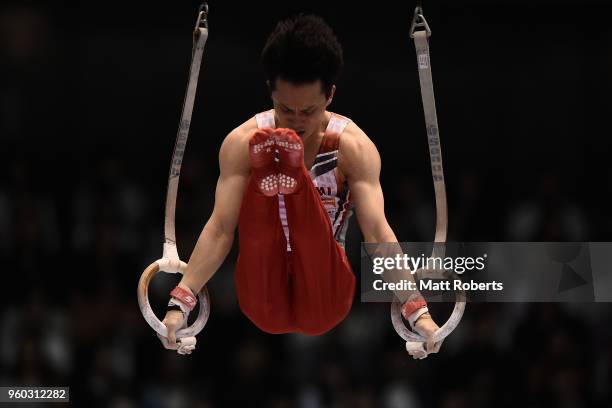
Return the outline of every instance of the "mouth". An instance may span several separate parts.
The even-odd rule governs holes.
[[[305,131],[303,130],[298,130],[300,131],[296,131],[296,134],[302,138],[304,137]]]

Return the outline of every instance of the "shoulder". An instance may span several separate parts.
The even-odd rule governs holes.
[[[244,146],[248,145],[249,139],[253,133],[257,128],[257,123],[255,117],[252,117],[228,133],[223,142],[222,149],[227,146],[230,147],[234,147],[244,145]]]
[[[359,172],[371,168],[374,170],[380,166],[380,157],[376,146],[368,136],[356,123],[351,121],[347,125],[340,139],[338,150],[338,164],[344,174],[350,177],[351,173]]]
[[[239,167],[243,170],[248,170],[248,165],[249,161],[248,154],[248,147],[249,139],[257,128],[255,117],[252,117],[231,131],[229,133],[224,139],[219,152],[219,158],[221,167]]]
[[[361,152],[366,152],[372,149],[376,149],[375,145],[364,131],[354,122],[350,120],[340,138],[339,149],[342,153],[353,154]]]

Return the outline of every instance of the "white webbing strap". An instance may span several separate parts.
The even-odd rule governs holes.
[[[416,52],[421,93],[423,105],[435,194],[436,208],[436,228],[434,241],[439,245],[434,245],[432,256],[443,258],[445,254],[444,244],[447,236],[448,218],[447,203],[440,141],[435,103],[428,39],[431,34],[430,28],[424,16],[419,2],[412,21],[410,35],[414,40]],[[423,344],[427,339],[417,333],[410,331],[402,321],[399,301],[394,301],[391,306],[392,321],[395,329],[406,342],[406,348],[414,357],[423,358],[427,356]],[[457,292],[457,299],[454,309],[448,321],[433,335],[435,342],[442,342],[459,323],[465,307],[465,292]],[[434,276],[429,274],[424,276],[430,278]]]
[[[414,33],[414,39],[417,56],[418,68],[421,91],[429,149],[433,181],[434,185],[436,204],[436,229],[434,241],[438,243],[444,243],[446,240],[448,220],[447,211],[447,205],[440,139],[438,130],[438,126],[434,94],[428,43],[427,39],[428,31],[418,31]],[[435,247],[438,248],[444,248],[440,245]],[[441,256],[444,256],[443,249]]]
[[[173,152],[169,175],[166,200],[164,232],[165,236],[162,258],[154,262],[143,272],[139,281],[137,294],[140,309],[145,319],[161,338],[163,343],[167,346],[167,327],[155,316],[148,299],[148,290],[149,284],[155,274],[161,271],[169,273],[184,273],[187,266],[178,256],[175,231],[175,216],[176,202],[180,172],[188,136],[203,53],[208,36],[208,25],[207,21],[208,7],[206,3],[200,6],[193,36],[192,57],[188,85],[184,100],[178,132]],[[191,326],[187,327],[187,315],[184,316],[184,325],[176,332],[177,350],[180,354],[189,354],[195,349],[196,341],[195,336],[204,328],[210,313],[210,299],[205,285],[197,295],[200,302],[198,315],[195,321]]]
[[[176,202],[180,172],[188,137],[195,99],[200,69],[205,46],[208,36],[208,27],[207,20],[208,6],[203,3],[198,13],[198,17],[193,35],[193,42],[192,57],[188,83],[183,105],[177,136],[173,152],[169,175],[165,211],[165,227],[164,229],[165,239],[163,251],[163,257],[173,261],[178,261],[179,258],[176,246],[175,223],[175,216]]]

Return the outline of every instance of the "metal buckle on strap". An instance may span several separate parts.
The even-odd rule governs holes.
[[[414,38],[415,31],[419,28],[424,28],[427,34],[427,38],[431,36],[431,31],[429,26],[424,16],[423,11],[421,6],[416,6],[413,18],[410,29],[410,38]]]
[[[197,20],[195,25],[195,29],[196,31],[200,28],[208,28],[208,22],[207,20],[209,8],[207,2],[203,2],[199,7]]]

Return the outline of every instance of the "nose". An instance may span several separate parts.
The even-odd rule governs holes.
[[[288,122],[289,127],[295,129],[301,129],[305,126],[305,122],[302,118],[296,117],[293,115],[289,117]]]

